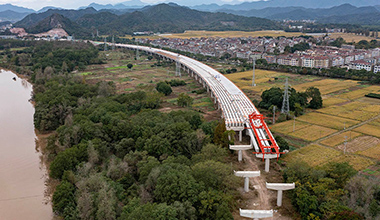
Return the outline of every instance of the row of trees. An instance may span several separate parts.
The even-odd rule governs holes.
[[[321,94],[318,88],[312,87],[308,87],[305,92],[298,92],[293,88],[289,88],[289,107],[292,112],[293,110],[296,116],[297,116],[303,113],[303,109],[307,107],[309,108],[316,109],[322,108],[323,102]],[[274,105],[277,109],[281,109],[283,104],[283,99],[284,91],[277,87],[273,87],[269,89],[264,91],[261,96],[261,100],[258,106],[265,109],[272,110]]]
[[[275,63],[268,64],[265,59],[260,59],[256,61],[256,68],[267,70],[271,70],[285,72],[298,74],[305,75],[313,75],[327,77],[343,79],[359,80],[364,81],[375,84],[380,84],[380,75],[376,74],[371,71],[367,71],[363,69],[361,70],[347,69],[335,67],[332,67],[328,69],[320,68],[322,69],[305,67],[295,66],[280,65]],[[251,64],[246,64],[245,68],[249,69]]]

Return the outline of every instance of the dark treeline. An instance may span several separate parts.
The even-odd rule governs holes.
[[[290,165],[284,170],[283,175],[286,182],[295,182],[296,188],[290,192],[292,203],[293,205],[301,215],[303,219],[317,219],[340,220],[346,219],[355,220],[360,220],[364,219],[373,220],[380,218],[380,189],[379,185],[380,181],[378,178],[358,175],[356,175],[357,172],[347,163],[328,163],[322,167],[314,168],[302,162],[296,162]]]
[[[345,68],[332,67],[328,69],[323,69],[295,66],[290,66],[275,64],[268,64],[265,59],[261,59],[256,61],[256,68],[267,70],[271,70],[297,74],[306,75],[313,75],[327,77],[343,79],[347,79],[365,81],[369,83],[376,84],[380,84],[380,75],[376,74],[371,71],[362,70],[344,69]],[[250,64],[249,63],[241,65],[248,69],[252,68]]]
[[[57,73],[66,74],[74,70],[83,70],[87,64],[98,64],[102,62],[98,57],[98,49],[91,44],[87,43],[57,42],[20,41],[10,41],[10,44],[19,47],[29,46],[22,50],[13,51],[11,50],[6,50],[2,52],[3,57],[3,61],[0,65],[6,68],[13,69],[18,73],[38,78],[40,78],[44,75],[50,77]]]
[[[239,194],[235,189],[240,180],[232,174],[233,166],[225,164],[229,153],[226,147],[230,143],[224,123],[205,121],[198,111],[173,111],[169,113],[162,113],[158,110],[162,101],[162,93],[140,91],[127,94],[115,94],[115,84],[108,82],[100,82],[94,85],[86,84],[84,78],[60,71],[64,65],[59,65],[60,61],[68,63],[78,62],[77,57],[70,53],[71,49],[79,47],[79,51],[87,51],[94,56],[84,56],[78,59],[86,65],[97,59],[97,49],[89,45],[75,45],[58,48],[59,42],[37,45],[16,53],[3,55],[12,69],[22,68],[29,69],[34,86],[35,113],[34,118],[36,128],[41,132],[51,132],[43,154],[50,165],[49,176],[59,181],[52,198],[54,212],[66,219],[215,219],[233,219],[231,212],[236,206]],[[38,73],[50,56],[50,52],[43,55],[41,51],[49,51],[51,47],[55,48],[51,53],[60,50],[63,58],[58,62],[53,58],[46,65],[42,75]],[[14,62],[22,56],[39,57],[31,66]],[[173,84],[184,84],[180,81],[173,81]]]

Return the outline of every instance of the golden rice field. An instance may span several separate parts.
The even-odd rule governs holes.
[[[291,87],[295,88],[298,91],[305,91],[307,88],[312,87],[317,87],[323,95],[349,88],[358,85],[358,81],[348,80],[347,80],[327,79],[321,79],[323,80],[319,80],[311,82],[304,83],[293,86]]]
[[[369,124],[365,124],[359,127],[354,129],[354,131],[363,133],[371,136],[380,137],[380,127],[375,125]]]
[[[284,161],[290,162],[293,161],[302,161],[313,167],[322,166],[330,162],[347,162],[352,165],[355,170],[362,170],[376,163],[371,160],[357,155],[347,154],[343,154],[343,152],[328,148],[318,145],[309,145],[298,150],[290,152],[284,157]]]
[[[344,129],[345,127],[347,128],[353,125],[360,123],[360,121],[352,120],[353,119],[343,118],[339,117],[325,114],[323,114],[316,112],[313,112],[306,114],[299,117],[295,120],[298,120],[309,123],[327,127],[335,129],[340,130]]]
[[[321,146],[319,145],[310,145],[305,147],[304,147],[295,151],[293,151],[287,154],[284,158],[285,161],[289,162],[294,161],[298,161],[300,160],[305,162],[311,166],[318,166],[331,161],[334,158],[339,157],[342,153],[339,151]]]
[[[348,132],[344,132],[337,135],[335,135],[324,140],[319,143],[321,143],[330,147],[333,147],[338,145],[342,143],[346,140],[345,137],[346,135],[347,137],[347,141],[351,141],[350,140],[355,138],[363,134],[357,132],[351,131],[346,131]]]
[[[355,119],[356,120],[365,121],[369,119],[374,117],[380,113],[380,105],[372,105],[368,103],[354,101],[343,105],[335,105],[325,108],[319,109],[318,112],[329,114],[342,117],[343,118]]]
[[[364,87],[364,88],[352,91],[350,91],[340,94],[335,97],[337,97],[349,100],[354,100],[362,97],[366,94],[373,92],[377,92],[380,88],[379,86],[371,86],[367,87]]]
[[[294,122],[293,120],[289,120],[284,122],[278,123],[274,125],[270,126],[270,130],[274,131],[279,133],[286,134],[293,132],[293,127],[295,131],[296,131],[303,128],[311,126],[311,124],[302,122],[297,120]]]
[[[340,104],[346,102],[348,101],[346,99],[331,97],[325,97],[327,96],[323,97],[323,106],[326,107],[332,106],[338,104]]]
[[[375,159],[379,160],[380,158],[380,144],[379,144],[375,146],[367,149],[363,151],[358,151],[357,154],[361,155]]]
[[[308,141],[314,141],[321,138],[329,135],[335,132],[337,132],[337,130],[324,127],[316,125],[312,125],[297,130],[294,132],[288,133],[287,135],[297,138],[299,138]]]
[[[376,38],[364,36],[352,34],[353,33],[331,33],[330,37],[334,38],[338,38],[341,37],[347,42],[358,42],[362,40],[365,40],[370,41]]]

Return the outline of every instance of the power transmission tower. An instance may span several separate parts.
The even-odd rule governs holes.
[[[254,58],[253,61],[253,73],[252,82],[252,86],[256,86],[255,81],[255,64],[256,60]]]
[[[181,76],[180,66],[179,59],[179,55],[177,56],[176,65],[176,71],[175,75],[178,76],[182,77]]]
[[[107,51],[107,41],[105,36],[104,39],[104,51]]]
[[[115,45],[114,36],[112,36],[112,51],[116,50],[115,49]]]
[[[290,110],[289,109],[289,87],[288,78],[286,78],[285,85],[283,100],[281,112],[282,113],[288,114]]]

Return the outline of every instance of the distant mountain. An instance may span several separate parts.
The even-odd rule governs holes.
[[[12,11],[20,13],[32,13],[36,12],[34,10],[23,7],[17,6],[10,4],[5,4],[1,5],[0,3],[0,12],[7,11],[9,10]]]
[[[77,35],[81,35],[84,30],[84,29],[74,22],[60,14],[52,14],[52,15],[46,18],[39,22],[35,25],[26,28],[26,31],[33,34],[42,33],[46,32],[54,28],[61,28],[65,30],[69,35],[73,35],[74,33],[77,37]]]
[[[58,14],[62,15],[66,18],[70,19],[74,21],[86,14],[92,14],[99,13],[93,8],[85,8],[87,9],[75,10],[71,10],[51,9],[42,13],[36,13],[30,14],[20,21],[16,23],[15,22],[15,26],[20,27],[27,28],[35,25],[46,18],[47,18],[54,14]]]
[[[325,18],[324,18],[317,20],[320,23],[329,23],[346,24],[350,24],[369,25],[380,25],[380,12],[376,12],[374,13],[354,14],[338,16],[332,16]]]
[[[266,18],[270,17],[274,15],[285,13],[285,14],[296,10],[302,9],[302,10],[306,8],[300,7],[269,7],[267,8],[261,9],[241,10],[236,10],[224,9],[218,10],[218,12],[222,12],[229,13],[237,15],[245,16],[250,17],[257,17]]]
[[[91,14],[88,14],[83,16],[76,21],[77,23],[83,27],[87,28],[96,29],[103,25],[109,24],[110,23],[120,18],[119,17],[119,16],[109,12],[101,12],[95,15]]]
[[[101,25],[98,29],[103,33],[128,33],[130,34],[137,31],[170,32],[182,32],[186,30],[243,30],[247,31],[267,29],[275,29],[280,27],[276,23],[266,19],[252,17],[248,18],[231,14],[203,12],[180,6],[173,4],[160,4],[158,5],[145,7],[139,11],[124,14],[115,19],[110,14],[106,15],[108,20],[113,20],[112,22]],[[89,15],[85,16],[79,20],[81,24],[84,17],[87,19],[93,17],[93,24],[101,24],[103,19],[98,18],[98,14],[95,16]]]
[[[146,6],[147,4],[139,0],[129,0],[131,1],[127,1],[120,3],[130,8],[132,7],[141,6],[139,7],[143,6]]]
[[[1,11],[0,14],[0,20],[7,21],[15,22],[20,20],[22,19],[30,13],[26,12],[23,13],[17,12],[11,10],[7,10],[5,11]]]
[[[141,8],[147,5],[147,4],[142,2],[139,0],[130,0],[132,1],[127,1],[122,3],[114,4],[116,5],[108,4],[104,5],[96,3],[91,3],[90,5],[81,7],[78,9],[84,9],[88,7],[91,7],[99,11],[102,10],[124,10],[134,8]]]
[[[288,7],[293,7],[316,8],[328,8],[345,4],[350,4],[357,7],[368,6],[372,6],[379,5],[379,0],[333,0],[335,1],[327,0],[269,0],[265,1],[261,0],[263,1],[244,2],[240,4],[233,5],[229,4],[226,4],[218,6],[215,4],[206,4],[194,6],[190,7],[197,10],[206,11],[231,10],[243,10],[247,11],[253,9],[262,9],[275,6]]]
[[[47,6],[45,7],[44,7],[39,10],[38,9],[38,13],[40,13],[45,12],[51,9],[54,10],[65,10],[62,8],[51,6]]]
[[[262,9],[240,10],[219,10],[226,13],[230,13],[232,14],[251,17],[252,16],[265,18],[273,20],[282,20],[286,19],[295,20],[305,20],[307,19],[312,20],[316,20],[324,18],[323,21],[329,23],[328,21],[329,17],[334,16],[334,22],[340,16],[354,15],[361,14],[370,14],[380,12],[377,8],[372,6],[358,7],[348,4],[344,4],[342,5],[333,7],[325,9],[313,9],[301,7],[271,7]]]

